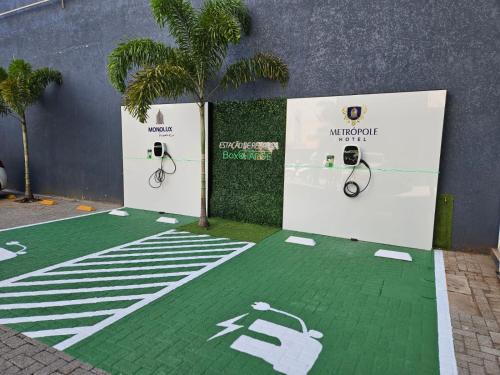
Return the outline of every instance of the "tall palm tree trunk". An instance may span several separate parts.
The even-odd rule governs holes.
[[[205,106],[203,102],[198,103],[199,107],[200,124],[201,144],[201,208],[199,222],[199,226],[207,228],[209,224],[207,217],[206,206],[207,201],[206,192],[206,165],[205,167],[206,153],[205,140],[206,136],[205,131]]]
[[[24,155],[24,171],[25,187],[25,191],[24,200],[29,201],[34,199],[31,189],[30,177],[29,168],[29,151],[27,130],[26,117],[23,112],[21,119],[22,137],[23,141]]]

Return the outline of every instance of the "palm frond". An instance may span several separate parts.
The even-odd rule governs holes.
[[[10,109],[9,108],[3,100],[2,96],[0,94],[0,116],[5,116],[11,113]]]
[[[6,71],[3,67],[0,67],[0,82],[1,82],[6,79],[7,79],[8,75]]]
[[[176,41],[180,49],[184,51],[190,51],[192,44],[192,34],[197,16],[196,12],[189,1],[185,0],[152,0],[151,3],[153,15],[156,21],[161,27],[168,26],[170,33]]]
[[[13,78],[9,77],[0,83],[0,95],[2,98],[3,105],[8,107],[12,111],[20,115],[24,112],[27,104],[27,98],[30,94],[24,79],[20,78]]]
[[[128,86],[125,92],[124,99],[124,104],[127,110],[143,124],[147,119],[147,112],[150,106],[157,99],[162,97],[175,99],[187,92],[195,92],[195,87],[189,72],[182,67],[168,64],[163,64],[153,67],[144,69],[139,71],[133,76],[133,80]]]
[[[240,60],[229,66],[221,80],[221,86],[225,88],[230,87],[236,88],[245,83],[252,82],[261,79],[265,79],[278,81],[283,85],[287,84],[289,77],[288,66],[279,58],[270,54],[258,53],[254,57]]]
[[[28,88],[30,92],[30,98],[32,102],[36,101],[42,94],[44,90],[49,84],[54,83],[61,85],[62,83],[62,77],[61,73],[55,70],[48,68],[40,68],[42,69],[35,70],[30,76],[28,80]]]
[[[241,0],[206,0],[200,11],[194,34],[194,56],[198,62],[204,78],[211,78],[220,68],[226,56],[228,48],[230,44],[238,44],[242,36],[248,32],[250,28],[250,19],[247,8]]]
[[[206,42],[208,45],[213,44],[222,44],[226,46],[230,43],[237,44],[241,37],[242,32],[242,27],[234,13],[227,7],[222,5],[228,1],[226,0],[209,0],[204,3],[199,16],[197,27],[197,37],[203,37],[201,41]]]
[[[44,89],[51,83],[62,84],[62,76],[60,72],[49,68],[44,68],[33,71],[30,64],[22,60],[13,60],[8,69],[7,73],[0,67],[0,96],[2,109],[1,112],[5,114],[5,107],[9,112],[13,112],[20,116],[23,115],[27,107],[35,102],[42,94]]]
[[[10,64],[7,72],[9,77],[12,78],[28,77],[31,73],[32,72],[32,68],[30,64],[23,60],[19,59],[14,59]]]
[[[248,35],[250,31],[251,27],[251,20],[249,10],[245,4],[243,0],[211,0],[208,2],[215,3],[212,5],[222,10],[225,12],[229,13],[235,17],[238,21],[240,25],[243,34]]]
[[[168,63],[176,63],[180,58],[179,50],[164,45],[164,44],[148,39],[137,39],[122,43],[111,53],[108,59],[108,76],[113,86],[119,91],[123,93],[126,88],[126,79],[129,71],[136,68],[143,68]]]
[[[3,98],[1,90],[0,91],[0,116],[4,116],[9,114],[10,112],[9,108],[8,107]],[[7,79],[8,77],[7,73],[4,68],[0,67],[0,83]]]

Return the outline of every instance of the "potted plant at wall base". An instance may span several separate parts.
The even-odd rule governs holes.
[[[7,71],[0,66],[0,115],[7,116],[11,116],[20,122],[22,133],[24,156],[24,174],[25,190],[24,197],[17,202],[26,203],[36,201],[33,195],[31,188],[29,165],[29,152],[26,111],[32,105],[39,99],[47,86],[51,83],[62,84],[62,76],[60,72],[47,68],[42,68],[34,71],[29,63],[19,59],[11,61]]]
[[[171,35],[177,43],[177,47],[170,47],[149,39],[137,39],[120,44],[109,56],[108,71],[110,80],[114,87],[124,95],[124,105],[131,114],[143,123],[147,120],[147,111],[157,98],[176,99],[183,95],[189,94],[198,104],[200,116],[201,148],[201,207],[199,225],[206,228],[209,224],[206,213],[205,126],[205,104],[219,88],[236,88],[245,83],[263,79],[276,80],[285,86],[289,77],[287,65],[279,58],[269,53],[258,53],[252,57],[236,61],[221,72],[229,46],[238,44],[243,36],[250,32],[250,16],[247,8],[242,0],[205,0],[200,9],[195,9],[188,0],[152,0],[151,4],[154,18],[160,27],[168,26]],[[130,82],[126,83],[128,74],[131,69],[137,70]]]

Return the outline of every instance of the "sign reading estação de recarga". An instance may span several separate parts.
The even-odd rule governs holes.
[[[219,149],[222,150],[222,160],[245,160],[268,161],[272,160],[272,151],[279,150],[279,142],[248,142],[235,141],[231,142],[219,142]]]

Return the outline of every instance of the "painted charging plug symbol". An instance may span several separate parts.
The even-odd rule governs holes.
[[[10,246],[17,246],[21,248],[21,249],[14,252],[1,247],[0,248],[0,261],[2,261],[14,258],[19,255],[23,255],[27,254],[27,246],[23,245],[18,241],[10,241],[5,244],[5,245]]]
[[[271,322],[262,319],[258,319],[249,326],[248,330],[276,338],[280,341],[280,345],[273,344],[244,335],[237,338],[230,346],[231,349],[256,357],[260,358],[273,366],[273,369],[278,372],[290,375],[306,375],[314,365],[322,349],[322,345],[318,340],[324,336],[321,332],[314,330],[309,330],[304,322],[301,318],[287,312],[273,308],[267,302],[255,302],[252,306],[253,310],[274,312],[297,320],[301,326],[301,331],[296,330]],[[225,328],[207,340],[209,341],[244,327],[235,323],[249,314],[247,313],[217,324],[217,326]]]

